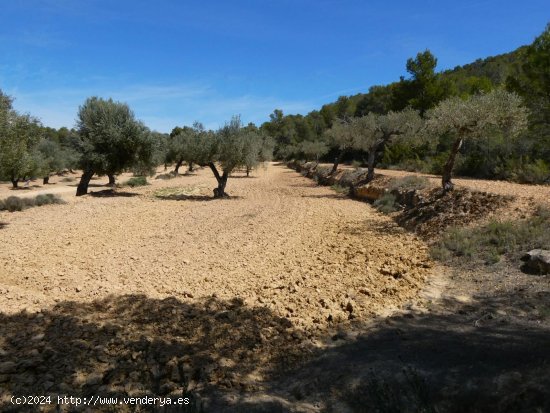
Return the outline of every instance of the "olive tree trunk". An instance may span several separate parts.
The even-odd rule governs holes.
[[[192,172],[194,171],[193,166],[193,162],[189,162],[188,171],[188,172]]]
[[[49,178],[50,178],[49,176],[45,176],[43,179],[43,185],[45,185],[49,184]]]
[[[335,158],[332,169],[330,173],[330,175],[332,175],[336,173],[339,165],[340,164],[342,160],[344,155],[344,151],[340,151],[339,155]]]
[[[445,192],[453,190],[454,186],[452,182],[452,173],[457,155],[463,143],[463,137],[459,137],[454,143],[448,158],[444,166],[442,177],[442,187]]]
[[[108,186],[114,187],[116,183],[116,179],[114,174],[108,174],[108,180],[109,178]]]
[[[224,171],[222,175],[220,175],[216,167],[213,163],[209,163],[208,165],[216,178],[218,185],[218,187],[213,190],[214,194],[214,198],[218,198],[227,197],[229,196],[225,193],[225,188],[226,186],[229,173],[228,171]]]
[[[84,195],[88,193],[88,186],[91,179],[94,174],[94,170],[85,170],[82,175],[79,183],[77,189],[76,196],[80,196]]]
[[[13,178],[10,180],[12,184],[12,188],[14,188],[14,189],[18,188],[19,178]]]
[[[365,181],[367,181],[365,183],[371,182],[374,178],[374,173],[376,161],[376,150],[373,150],[368,153],[367,166],[367,176]]]
[[[355,184],[351,183],[350,186],[350,195],[355,197],[356,193],[356,188],[362,185],[366,184],[370,182],[374,179],[374,174],[376,163],[377,157],[377,153],[381,147],[381,145],[376,145],[368,152],[367,163],[367,174],[365,178]]]
[[[179,169],[181,166],[183,162],[183,159],[181,159],[177,161],[175,167],[174,173],[177,175],[179,174]]]

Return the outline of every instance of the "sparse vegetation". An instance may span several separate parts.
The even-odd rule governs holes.
[[[32,198],[26,198],[14,196],[10,196],[4,200],[0,200],[0,211],[5,210],[10,212],[21,211],[28,208],[52,204],[63,204],[66,202],[56,195],[52,194],[42,194]]]
[[[331,186],[331,187],[335,192],[346,195],[349,193],[349,187],[344,186],[336,184],[334,185]]]
[[[124,183],[125,186],[136,187],[149,185],[145,176],[137,176],[131,178]]]
[[[381,212],[387,214],[398,211],[399,207],[396,201],[396,196],[390,193],[386,193],[381,197],[374,202],[373,204],[376,209]]]
[[[205,195],[207,190],[204,186],[196,186],[190,185],[183,187],[161,188],[154,192],[154,196],[160,198],[173,198],[193,196]]]
[[[525,251],[536,248],[550,248],[550,210],[540,207],[532,217],[518,221],[506,221],[492,220],[484,226],[468,228],[452,228],[444,235],[442,240],[431,248],[431,254],[434,259],[446,261],[454,257],[461,257],[490,264],[498,263],[505,256],[516,261]]]
[[[419,176],[412,175],[401,178],[393,179],[389,186],[389,190],[421,190],[429,187],[430,185],[429,181],[427,178]]]
[[[361,383],[354,389],[344,396],[346,400],[355,413],[368,413],[372,412],[381,413],[437,413],[440,411],[437,407],[430,390],[430,386],[426,378],[421,375],[417,370],[408,367],[403,370],[403,374],[392,377],[382,376],[373,371],[369,374],[368,378]]]

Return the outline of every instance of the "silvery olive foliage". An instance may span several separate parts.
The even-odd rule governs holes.
[[[522,100],[517,94],[500,89],[496,89],[488,93],[478,94],[465,99],[458,97],[453,97],[441,102],[433,109],[427,112],[426,130],[428,134],[439,136],[447,134],[453,136],[455,139],[442,174],[442,186],[444,190],[453,190],[453,184],[451,180],[456,157],[465,140],[472,139],[483,139],[499,132],[512,139],[527,128],[528,112],[524,106]]]

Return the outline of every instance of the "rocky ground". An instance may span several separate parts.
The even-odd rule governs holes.
[[[209,412],[355,412],[385,411],[418,412],[549,411],[550,279],[521,273],[517,264],[505,261],[490,268],[462,262],[440,265],[429,261],[427,247],[438,231],[420,231],[422,240],[363,202],[354,201],[275,163],[247,179],[238,173],[227,184],[231,199],[211,200],[214,179],[208,170],[168,180],[153,180],[149,187],[106,190],[103,179],[94,180],[91,196],[73,197],[75,183],[55,177],[52,185],[17,191],[0,188],[0,196],[54,192],[64,197],[68,204],[43,206],[13,213],[0,212],[0,387],[2,411],[58,411],[54,405],[23,409],[9,404],[10,394],[95,396],[185,395]],[[481,215],[515,217],[527,214],[536,203],[547,202],[544,187],[498,185],[480,188],[487,194],[451,199],[453,217]],[[144,411],[148,409],[119,405],[86,411]],[[429,211],[419,214],[443,216],[450,211]],[[202,411],[195,406],[167,411]],[[514,197],[504,203],[502,195]]]
[[[0,301],[2,333],[0,337],[0,382],[4,396],[15,393],[54,394],[138,394],[145,392],[176,394],[191,390],[198,392],[208,388],[243,390],[261,389],[265,381],[293,368],[298,361],[306,359],[334,340],[360,330],[376,316],[386,316],[405,305],[419,308],[424,301],[418,294],[432,275],[425,244],[370,207],[318,186],[283,166],[272,165],[247,178],[237,174],[228,184],[229,199],[213,200],[211,196],[215,181],[207,169],[169,180],[153,180],[152,186],[105,191],[103,187],[92,187],[93,194],[76,199],[69,190],[57,189],[57,194],[66,194],[67,204],[45,206],[14,213],[1,212]]]

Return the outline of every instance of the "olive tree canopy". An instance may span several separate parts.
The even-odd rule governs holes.
[[[262,158],[266,159],[271,156],[268,142],[263,140],[264,144],[260,144],[261,136],[260,132],[243,127],[239,116],[235,116],[216,132],[201,130],[197,130],[196,138],[192,140],[192,144],[189,150],[189,161],[210,168],[216,178],[218,185],[214,190],[214,198],[227,197],[225,190],[229,176],[237,167],[248,167],[257,164]]]
[[[366,182],[370,182],[374,177],[374,169],[380,153],[382,152],[385,146],[393,142],[397,139],[411,138],[416,137],[422,125],[422,121],[417,111],[410,109],[406,109],[398,112],[391,111],[384,115],[376,114],[372,112],[362,117],[352,119],[349,126],[354,137],[354,148],[363,150],[368,153],[368,171]]]
[[[79,109],[77,124],[79,139],[78,149],[80,153],[80,165],[83,170],[83,174],[77,189],[77,196],[83,195],[87,193],[89,182],[94,174],[104,174],[113,175],[121,172],[141,162],[147,162],[152,155],[153,149],[153,143],[149,131],[141,122],[137,120],[127,104],[113,101],[112,99],[105,100],[97,97],[92,97],[87,99]]]
[[[427,113],[427,131],[438,136],[449,134],[454,136],[454,142],[444,168],[442,176],[442,186],[445,191],[453,189],[452,172],[456,157],[464,141],[468,139],[483,139],[498,131],[503,132],[511,138],[516,136],[527,127],[527,109],[522,106],[522,100],[517,94],[508,92],[499,88],[488,93],[475,95],[465,99],[453,97],[441,102],[433,109]]]
[[[18,187],[18,182],[25,177],[31,177],[40,172],[40,155],[36,149],[36,146],[40,139],[40,125],[38,120],[27,114],[20,114],[15,111],[12,106],[12,98],[0,92],[0,180],[10,180],[14,188]]]
[[[329,145],[337,150],[337,155],[335,158],[331,172],[331,174],[336,173],[338,166],[347,152],[354,149],[355,141],[355,135],[352,128],[350,126],[351,120],[347,118],[334,121],[331,128],[324,133]]]

